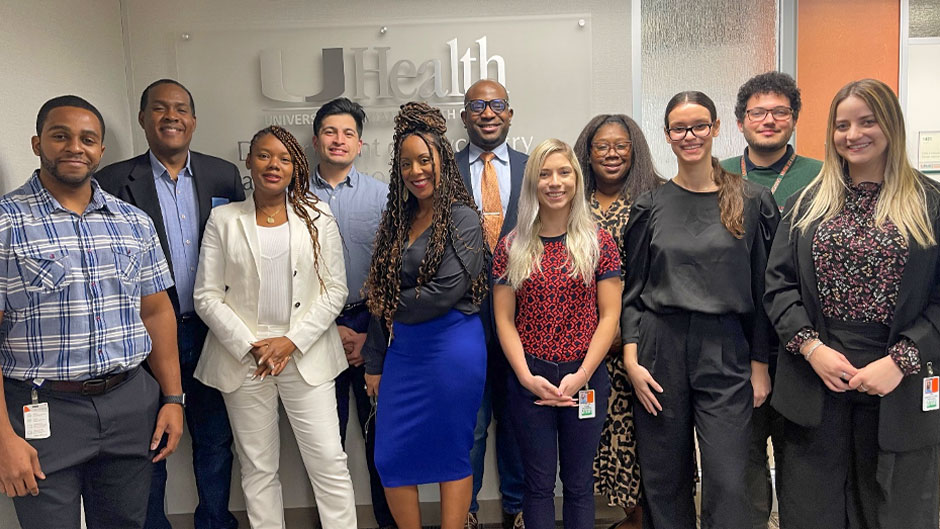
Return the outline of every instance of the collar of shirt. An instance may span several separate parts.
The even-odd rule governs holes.
[[[496,159],[505,164],[509,163],[508,143],[504,142],[502,144],[492,151]],[[478,161],[482,162],[480,155],[484,152],[481,148],[474,144],[470,143],[468,153],[471,166]]]
[[[750,172],[754,170],[770,170],[779,175],[780,173],[793,153],[793,146],[788,144],[784,155],[774,163],[769,166],[764,167],[755,165],[751,160],[749,156],[749,148],[746,146],[744,155],[746,172]]]
[[[154,178],[155,181],[165,174],[169,174],[166,168],[157,158],[152,151],[148,151],[149,157]],[[192,175],[191,167],[190,163],[191,159],[190,153],[188,151],[185,167],[180,171],[179,175],[184,177]]]
[[[351,165],[345,179],[338,184],[337,187],[344,184],[349,187],[356,187],[359,182],[359,174],[354,165]],[[322,178],[319,172],[319,163],[315,172],[314,182],[318,187],[325,188],[333,188],[326,180]]]
[[[39,170],[36,170],[31,177],[28,182],[31,193],[35,198],[41,214],[48,215],[56,211],[61,211],[71,213],[73,212],[64,207],[43,185],[39,177]],[[115,210],[111,200],[115,200],[104,193],[95,179],[91,177],[90,181],[92,192],[91,199],[85,210],[85,213],[98,210],[103,210],[113,214]]]

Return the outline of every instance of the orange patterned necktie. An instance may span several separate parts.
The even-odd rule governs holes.
[[[498,178],[492,161],[495,156],[493,152],[484,152],[480,156],[484,163],[482,175],[481,189],[483,220],[483,224],[486,240],[490,248],[494,249],[498,241],[504,219],[500,195]]]

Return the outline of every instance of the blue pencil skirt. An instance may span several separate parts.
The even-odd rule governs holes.
[[[454,309],[443,316],[417,324],[394,323],[394,339],[386,353],[376,412],[375,464],[384,487],[393,487],[458,480],[471,475],[470,453],[477,413],[482,400],[486,371],[486,347],[482,325],[478,314],[468,315]]]

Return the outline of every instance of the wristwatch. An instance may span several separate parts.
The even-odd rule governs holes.
[[[186,404],[186,397],[185,393],[177,395],[162,395],[160,401],[161,405],[170,404],[178,404],[185,408]]]

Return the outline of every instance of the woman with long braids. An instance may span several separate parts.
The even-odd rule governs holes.
[[[347,295],[342,245],[338,228],[327,207],[309,192],[309,167],[303,149],[290,133],[275,125],[259,131],[252,140],[246,164],[251,173],[255,191],[243,202],[224,205],[212,209],[204,234],[194,293],[195,310],[210,329],[195,377],[222,392],[232,426],[250,523],[253,529],[284,528],[281,487],[278,475],[279,455],[278,398],[287,412],[314,492],[322,527],[336,529],[356,527],[355,502],[351,479],[340,440],[333,379],[348,366],[334,321],[342,308]]]
[[[820,174],[801,193],[790,197],[769,258],[765,304],[782,344],[772,404],[785,418],[782,452],[777,461],[781,526],[787,528],[880,529],[937,527],[940,496],[940,419],[936,398],[940,355],[940,185],[914,169],[908,159],[903,114],[896,95],[884,81],[865,79],[845,84],[833,98],[828,115],[825,158]]]
[[[467,518],[472,488],[472,473],[469,454],[473,443],[473,432],[484,386],[486,361],[485,339],[478,311],[487,283],[484,263],[486,252],[480,216],[460,177],[450,142],[445,138],[446,122],[438,109],[413,101],[404,105],[395,119],[394,154],[391,164],[388,200],[377,236],[372,262],[364,288],[372,318],[363,355],[366,360],[366,381],[369,394],[377,396],[375,463],[384,486],[389,506],[400,529],[421,529],[417,484],[440,483],[442,529],[459,529]]]
[[[693,494],[693,428],[698,437],[702,469],[701,528],[741,528],[749,526],[744,487],[754,393],[751,382],[752,373],[766,372],[772,330],[761,302],[764,291],[764,273],[779,214],[770,190],[723,170],[710,151],[720,126],[714,102],[700,91],[675,94],[666,107],[664,134],[678,160],[678,173],[671,181],[635,199],[624,235],[624,268],[626,273],[621,324],[625,367],[639,404],[634,407],[638,457],[641,465],[645,528],[696,528]]]
[[[618,247],[622,247],[622,232],[629,218],[629,210],[634,198],[661,185],[664,181],[655,170],[650,150],[642,130],[634,120],[624,114],[602,114],[594,117],[584,128],[575,143],[574,150],[583,172],[586,197],[595,221],[612,236]],[[639,529],[642,524],[642,513],[639,506],[640,488],[640,475],[636,455],[636,439],[633,421],[633,393],[623,365],[622,344],[618,333],[604,361],[610,377],[611,389],[606,418],[598,450],[594,460],[594,489],[596,494],[606,497],[609,505],[624,509],[625,518],[612,525],[610,529]]]

